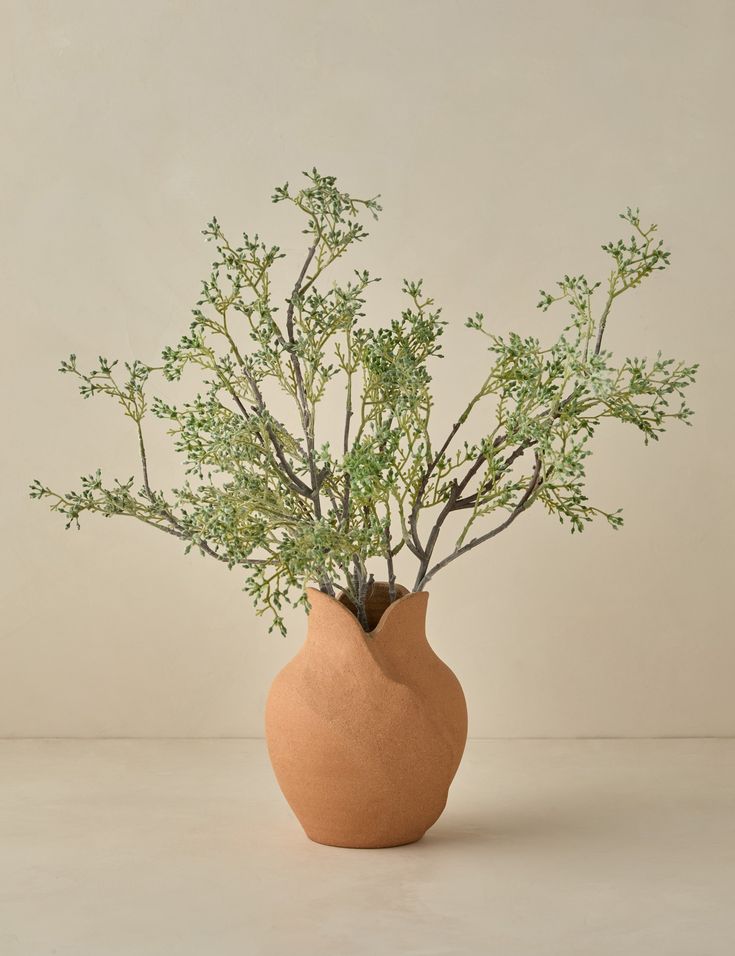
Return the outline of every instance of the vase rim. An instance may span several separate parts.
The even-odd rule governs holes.
[[[365,631],[354,613],[343,603],[338,599],[312,586],[307,586],[306,591],[309,596],[309,603],[314,604],[311,595],[317,596],[317,600],[322,600],[335,605],[349,617],[362,634],[375,638],[383,629],[385,622],[391,617],[394,610],[398,605],[403,605],[420,599],[425,605],[428,600],[429,592],[425,590],[414,592],[410,591],[393,601],[384,611],[375,627],[371,630]]]

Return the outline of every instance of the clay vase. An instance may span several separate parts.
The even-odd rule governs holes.
[[[435,823],[445,806],[450,784],[458,767],[467,737],[467,712],[462,688],[452,671],[434,654],[424,634],[428,592],[410,593],[399,587],[399,596],[389,607],[387,584],[376,584],[366,609],[370,631],[365,632],[343,597],[339,601],[317,590],[308,589],[310,609],[307,638],[298,655],[275,677],[266,704],[266,736],[270,757],[280,788],[311,841],[340,847],[373,848],[415,843]]]

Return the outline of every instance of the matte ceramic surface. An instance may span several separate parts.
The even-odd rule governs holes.
[[[446,804],[448,789],[461,759],[467,736],[467,711],[462,689],[454,674],[431,649],[425,635],[427,592],[405,593],[384,611],[387,585],[376,585],[368,609],[368,621],[374,629],[366,633],[345,603],[309,588],[310,611],[307,638],[300,652],[274,679],[266,706],[266,735],[270,757],[279,785],[309,838],[319,843],[349,847],[385,847],[414,842],[437,820]]]

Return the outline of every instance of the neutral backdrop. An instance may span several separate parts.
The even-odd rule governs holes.
[[[0,734],[8,736],[259,736],[268,682],[302,642],[305,619],[294,614],[288,639],[270,635],[247,603],[238,574],[181,551],[176,542],[120,519],[91,521],[77,534],[26,495],[30,478],[68,488],[95,466],[127,478],[136,461],[134,435],[109,403],[83,401],[55,368],[68,353],[152,359],[185,328],[211,253],[199,231],[214,213],[229,231],[256,230],[290,254],[282,270],[284,295],[304,250],[298,222],[287,208],[269,203],[271,188],[315,164],[358,194],[382,193],[386,213],[352,261],[384,277],[370,298],[370,322],[386,321],[400,306],[400,279],[423,275],[450,323],[445,361],[436,374],[438,428],[448,423],[489,360],[462,326],[465,315],[484,309],[494,329],[538,334],[562,315],[536,312],[537,291],[568,271],[605,274],[600,244],[620,234],[619,209],[636,204],[659,224],[673,251],[673,267],[622,303],[610,327],[609,346],[625,354],[663,352],[701,362],[694,428],[674,427],[661,444],[646,449],[636,432],[612,428],[600,434],[590,478],[591,495],[602,504],[625,509],[626,528],[617,534],[600,525],[574,537],[545,515],[532,513],[469,560],[457,562],[431,585],[428,635],[465,686],[475,736],[732,735],[735,731],[733,600],[733,188],[733,43],[735,7],[731,2],[326,2],[35,2],[2,2],[2,109],[2,512]],[[176,479],[176,466],[163,441],[154,441],[152,467],[157,480]]]

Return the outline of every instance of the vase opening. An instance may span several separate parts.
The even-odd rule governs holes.
[[[366,599],[365,608],[369,632],[376,628],[384,613],[391,604],[388,582],[374,582],[372,589]],[[356,609],[354,603],[346,593],[342,593],[338,600],[356,616]],[[409,594],[409,590],[402,585],[395,583],[395,601]]]

